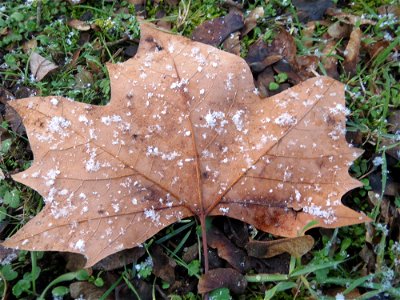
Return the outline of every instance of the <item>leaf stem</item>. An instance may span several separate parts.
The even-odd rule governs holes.
[[[201,229],[202,235],[202,242],[204,261],[204,273],[207,273],[209,269],[208,250],[207,240],[206,223],[206,216],[204,212],[202,212],[199,218],[200,220]]]

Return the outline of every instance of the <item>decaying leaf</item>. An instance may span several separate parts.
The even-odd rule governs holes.
[[[4,242],[5,246],[23,249],[67,251],[85,254],[88,267],[110,254],[139,245],[165,227],[183,218],[196,215],[204,226],[206,215],[224,215],[247,222],[264,231],[287,237],[295,237],[311,220],[316,220],[319,226],[330,228],[365,222],[368,218],[341,204],[341,196],[350,189],[360,186],[359,182],[348,175],[348,167],[362,152],[345,142],[345,126],[344,85],[328,77],[312,78],[275,96],[262,100],[256,95],[251,72],[246,62],[239,57],[219,50],[213,47],[159,31],[149,25],[142,25],[140,45],[136,56],[122,64],[108,64],[111,84],[111,102],[104,107],[75,102],[59,96],[35,97],[12,101],[12,105],[23,118],[34,155],[34,161],[29,169],[14,176],[14,179],[35,189],[43,196],[46,204],[42,211],[13,236]]]
[[[68,26],[69,26],[80,31],[87,31],[91,29],[91,25],[88,23],[87,22],[76,19],[72,19],[67,22]]]
[[[353,14],[343,12],[341,9],[333,8],[332,7],[327,9],[325,13],[330,16],[334,16],[335,17],[342,22],[345,23],[352,25],[367,25],[365,24],[371,25],[375,25],[376,23],[377,22],[363,17],[361,16],[351,15]]]
[[[211,270],[205,274],[199,279],[198,290],[199,293],[202,294],[209,292],[218,288],[226,287],[231,291],[236,294],[242,294],[245,290],[247,286],[247,282],[244,276],[239,272],[233,269],[227,268],[218,268]]]
[[[235,32],[233,33],[232,33],[227,37],[223,43],[223,50],[228,51],[226,52],[232,53],[239,56],[240,54],[241,47],[240,42],[240,32]]]
[[[361,43],[362,32],[360,28],[356,28],[351,32],[350,37],[344,53],[345,60],[344,58],[343,66],[346,73],[355,74],[356,70],[356,66],[359,58],[359,55]]]
[[[80,282],[74,282],[70,284],[69,288],[71,297],[75,299],[83,298],[89,300],[94,300],[99,299],[107,292],[107,288],[100,288],[95,286],[95,285],[88,282],[82,281],[78,281]],[[110,300],[114,299],[111,295],[105,298],[106,300]]]
[[[250,240],[246,247],[248,254],[255,257],[264,258],[268,258],[284,253],[288,253],[293,256],[300,257],[311,250],[314,244],[314,239],[309,234],[304,236],[297,237],[291,238],[287,238],[269,241],[262,241]]]
[[[192,35],[192,39],[196,41],[202,42],[210,45],[217,46],[225,40],[230,34],[239,30],[243,28],[244,24],[243,17],[241,13],[235,10],[229,12],[229,14],[225,16],[213,19],[214,20],[207,21],[195,28]]]
[[[322,63],[326,72],[327,75],[333,78],[337,79],[339,78],[338,67],[337,69],[338,64],[338,60],[336,54],[336,44],[335,40],[331,40],[333,39],[327,41],[326,45],[323,51]]]
[[[34,77],[36,81],[40,81],[49,73],[54,70],[58,68],[59,67],[39,54],[35,52],[32,52],[29,63],[30,63],[30,66],[31,72]]]
[[[299,20],[305,22],[311,20],[321,20],[326,10],[333,5],[333,1],[331,0],[293,0],[292,2],[295,7],[296,7]]]
[[[269,44],[265,42],[261,38],[249,47],[249,50],[246,59],[247,62],[254,71],[259,72],[268,66],[278,61],[283,58],[293,66],[296,64],[295,58],[297,49],[295,42],[292,36],[283,28],[279,28],[279,30],[275,37],[273,41]]]
[[[251,263],[246,254],[245,251],[237,247],[225,236],[219,231],[215,228],[211,228],[207,233],[207,240],[208,244],[211,248],[215,248],[218,252],[218,256],[222,258],[228,262],[233,268],[243,273],[251,269]]]
[[[351,25],[337,21],[329,26],[327,31],[330,36],[336,39],[338,39],[347,38],[350,34],[352,30],[352,29]]]
[[[245,19],[244,22],[244,26],[242,30],[242,34],[243,36],[247,34],[257,26],[257,22],[264,16],[264,10],[262,6],[257,6],[259,7],[254,8]]]

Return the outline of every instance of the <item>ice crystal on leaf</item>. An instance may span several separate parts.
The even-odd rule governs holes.
[[[14,176],[14,179],[35,189],[47,200],[44,209],[13,236],[4,242],[4,246],[32,250],[47,250],[70,251],[85,254],[88,267],[105,257],[123,249],[138,246],[163,228],[183,218],[197,215],[203,223],[206,215],[223,215],[242,220],[261,230],[287,237],[297,236],[304,226],[314,219],[321,226],[330,228],[364,222],[367,218],[341,204],[343,194],[361,184],[348,175],[348,165],[362,152],[353,148],[345,141],[343,128],[345,123],[344,90],[342,84],[328,77],[312,78],[269,99],[261,100],[255,93],[252,75],[246,63],[239,57],[176,35],[166,34],[148,25],[142,25],[140,47],[135,57],[121,64],[108,64],[111,83],[111,100],[108,106],[93,106],[76,102],[60,97],[33,97],[10,102],[23,118],[35,160],[29,169]]]

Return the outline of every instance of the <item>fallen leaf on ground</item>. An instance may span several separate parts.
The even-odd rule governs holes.
[[[292,36],[283,28],[279,28],[278,32],[271,43],[267,43],[261,38],[249,47],[249,50],[246,59],[247,62],[254,71],[259,72],[261,71],[273,63],[277,62],[280,58],[284,58],[291,66],[295,66],[296,62],[295,59],[297,48],[294,40]]]
[[[219,268],[211,270],[207,273],[201,276],[199,280],[198,287],[198,291],[201,295],[209,292],[218,288],[228,288],[232,292],[236,294],[242,294],[245,290],[247,286],[247,282],[244,276],[236,270],[228,268]]]
[[[30,63],[30,70],[36,81],[40,81],[48,74],[58,68],[58,66],[52,62],[35,52],[32,52],[29,63]]]
[[[237,247],[225,236],[220,231],[215,228],[213,228],[207,231],[207,240],[209,247],[217,249],[219,257],[225,260],[235,269],[242,273],[251,269],[251,264],[250,260],[244,250]]]
[[[5,111],[4,115],[4,119],[9,125],[13,131],[17,133],[22,135],[25,134],[25,129],[22,123],[21,117],[17,114],[15,110],[8,104],[8,102],[15,99],[14,95],[10,92],[4,88],[0,88],[0,103],[4,105],[4,109]]]
[[[298,258],[302,256],[311,250],[314,244],[314,239],[309,235],[302,236],[293,238],[287,238],[269,241],[264,241],[250,240],[246,247],[247,253],[251,256],[262,258],[268,258],[284,253],[288,253],[293,256]]]
[[[363,47],[366,48],[366,49],[371,60],[373,59],[389,46],[390,42],[386,40],[382,40],[371,44],[363,44]]]
[[[151,255],[153,263],[153,269],[152,271],[154,275],[158,278],[160,278],[166,282],[173,284],[175,281],[175,272],[176,262],[170,257],[164,253],[162,247],[158,245],[156,245],[151,248]]]
[[[224,50],[230,53],[240,56],[241,47],[240,42],[240,32],[234,32],[236,33],[231,33],[228,38],[227,37],[223,43],[223,50]]]
[[[359,26],[360,25],[375,25],[376,21],[371,20],[360,16],[353,15],[349,13],[346,13],[339,9],[335,8],[329,8],[325,11],[327,15],[336,17],[338,20],[344,23],[349,24],[354,26],[355,25]]]
[[[245,19],[244,22],[244,26],[241,33],[243,37],[245,35],[246,35],[253,29],[257,26],[257,24],[258,20],[264,17],[264,10],[262,6],[257,6],[259,7],[254,8]]]
[[[354,75],[356,71],[356,67],[358,62],[360,51],[362,32],[360,28],[356,28],[351,32],[349,41],[345,49],[344,56],[343,67],[346,73],[348,73],[352,75]]]
[[[293,0],[292,2],[294,6],[297,10],[298,17],[300,21],[304,22],[311,21],[321,20],[325,12],[329,7],[333,6],[333,1],[331,0]]]
[[[311,21],[307,23],[302,30],[302,34],[301,34],[304,47],[309,48],[311,48],[313,45],[314,41],[313,37],[316,27],[316,25],[314,21]]]
[[[70,296],[74,299],[85,298],[83,299],[90,300],[95,300],[99,299],[107,292],[107,288],[100,288],[95,286],[95,285],[88,282],[82,281],[78,281],[80,282],[74,282],[69,285]],[[114,299],[110,294],[109,296],[105,298],[105,300],[109,300]]]
[[[194,29],[192,36],[192,40],[215,46],[217,46],[223,42],[230,34],[239,30],[243,28],[244,24],[243,17],[238,11],[234,10],[230,11],[228,15],[221,17],[208,21],[206,21]]]
[[[36,39],[33,39],[29,40],[23,43],[22,48],[24,52],[25,53],[29,54],[30,52],[36,48],[37,48],[37,41]]]
[[[84,21],[83,21],[76,19],[72,19],[67,22],[68,26],[69,26],[80,31],[87,31],[91,29],[91,25]]]
[[[256,85],[260,97],[263,98],[270,96],[269,85],[272,82],[274,82],[274,76],[275,74],[272,68],[270,66],[266,68],[257,76]]]
[[[323,55],[321,59],[322,63],[327,75],[333,78],[337,79],[339,78],[338,67],[338,60],[336,54],[337,54],[336,47],[336,41],[331,39],[327,41],[326,45],[323,51]]]
[[[361,185],[348,174],[348,166],[362,153],[346,142],[344,133],[346,113],[343,84],[328,77],[312,78],[278,95],[262,100],[256,95],[252,74],[246,62],[239,57],[176,35],[166,34],[148,25],[142,25],[139,49],[135,57],[123,63],[107,65],[111,83],[111,102],[104,107],[75,102],[59,96],[35,97],[12,101],[12,105],[23,118],[34,156],[32,166],[12,178],[35,189],[44,197],[45,208],[15,234],[4,242],[4,246],[37,251],[49,250],[74,252],[84,254],[90,267],[106,256],[128,248],[138,246],[163,228],[183,218],[197,215],[204,229],[206,215],[223,215],[247,222],[261,230],[287,237],[295,237],[311,221],[316,220],[316,226],[331,228],[365,222],[370,219],[341,204],[341,197],[349,190]]]
[[[348,38],[352,30],[352,26],[348,24],[337,21],[329,26],[327,31],[330,36],[336,39]]]
[[[302,80],[306,80],[306,79],[314,77],[316,73],[316,69],[318,68],[319,60],[318,56],[312,55],[302,55],[300,56],[296,56],[296,62],[298,69],[298,74]]]

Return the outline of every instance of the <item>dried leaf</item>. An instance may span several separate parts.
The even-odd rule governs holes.
[[[268,44],[264,42],[261,38],[249,47],[249,50],[246,59],[247,62],[254,71],[259,72],[265,68],[273,63],[277,62],[280,58],[284,58],[291,66],[295,66],[296,62],[295,58],[296,54],[296,46],[295,42],[293,38],[284,28],[280,28],[272,43]]]
[[[338,68],[338,60],[336,56],[337,52],[336,51],[336,43],[334,40],[331,40],[327,41],[326,45],[323,51],[322,63],[327,75],[333,78],[338,79],[339,77]]]
[[[341,196],[350,189],[360,186],[359,182],[348,175],[348,166],[361,154],[360,150],[352,148],[345,140],[345,128],[344,85],[328,77],[313,78],[266,100],[261,100],[255,93],[252,74],[245,61],[239,57],[182,37],[161,32],[148,25],[142,25],[140,46],[137,55],[123,64],[108,64],[111,84],[111,101],[106,107],[75,102],[62,97],[35,97],[12,101],[13,106],[23,118],[34,155],[32,166],[25,171],[13,176],[14,179],[35,189],[44,197],[46,205],[40,213],[3,244],[8,247],[33,250],[67,251],[85,254],[88,267],[116,252],[139,245],[165,227],[183,218],[196,215],[204,225],[206,215],[224,215],[244,221],[262,230],[278,235],[294,237],[312,220],[318,221],[318,226],[330,228],[365,222],[368,218],[341,204]]]
[[[67,22],[68,26],[69,26],[80,31],[87,31],[91,29],[91,25],[84,21],[83,21],[76,19],[72,19]]]
[[[227,37],[223,43],[223,50],[224,50],[230,53],[240,56],[241,47],[240,42],[240,32],[234,32],[236,33],[231,33],[228,38]]]
[[[298,69],[298,74],[301,78],[303,81],[309,78],[315,77],[316,72],[317,74],[316,69],[318,68],[319,60],[318,56],[312,55],[304,55],[300,56],[296,56],[296,62]]]
[[[382,40],[372,44],[366,44],[368,45],[363,44],[363,47],[365,47],[371,60],[373,59],[389,46],[390,42],[386,40]]]
[[[218,288],[229,288],[229,290],[236,294],[242,294],[245,290],[247,286],[247,282],[244,276],[237,271],[233,269],[227,268],[219,268],[208,271],[209,272],[201,276],[199,280],[198,287],[198,291],[201,295],[209,292]]]
[[[336,39],[348,38],[352,30],[352,26],[348,24],[337,21],[329,26],[327,31],[330,36]]]
[[[260,18],[263,18],[264,14],[264,10],[262,6],[257,6],[259,7],[254,8],[245,19],[244,22],[244,27],[242,30],[242,36],[244,36],[246,35],[257,26],[257,23]]]
[[[361,42],[362,32],[359,28],[355,28],[351,33],[350,38],[346,47],[344,54],[344,59],[343,66],[346,73],[355,74],[359,55]]]
[[[153,262],[153,274],[158,278],[160,278],[166,282],[173,284],[175,281],[175,270],[176,264],[174,260],[164,253],[164,252],[161,246],[157,245],[156,245],[151,248],[151,254]]]
[[[321,20],[326,10],[333,5],[333,1],[331,0],[292,0],[292,4],[296,7],[299,20],[303,22]]]
[[[22,48],[24,52],[24,53],[28,53],[28,54],[37,47],[37,41],[36,39],[32,39],[30,40],[29,40],[23,43]]]
[[[222,258],[228,262],[232,267],[242,273],[250,269],[249,265],[249,261],[245,252],[245,251],[237,247],[226,237],[219,231],[215,228],[211,228],[207,233],[207,239],[208,245],[212,248],[216,248],[218,252],[218,256]]]
[[[283,253],[287,253],[298,258],[302,256],[311,250],[314,244],[314,239],[309,235],[305,235],[307,236],[303,236],[292,238],[287,238],[269,241],[264,241],[250,240],[246,247],[247,253],[251,256],[262,258],[269,258]]]
[[[343,12],[342,10],[334,8],[329,8],[325,11],[327,15],[336,17],[338,20],[344,23],[352,25],[376,25],[376,22],[372,20],[358,16]]]
[[[8,103],[10,101],[15,99],[14,95],[10,92],[4,88],[0,88],[0,103],[4,105],[5,112],[4,116],[4,120],[9,124],[13,131],[18,133],[22,135],[25,134],[25,129],[22,123],[22,121],[20,117],[15,111]]]
[[[260,97],[264,98],[270,96],[269,85],[272,82],[274,82],[274,76],[275,74],[272,68],[273,67],[266,67],[258,76],[256,82],[256,86],[258,90]]]
[[[306,25],[302,30],[302,41],[305,48],[310,48],[313,46],[314,40],[313,38],[314,32],[316,28],[316,23],[313,21],[311,21],[306,24]]]
[[[243,16],[235,10],[236,11],[230,11],[228,15],[221,17],[208,21],[206,21],[194,29],[192,36],[192,40],[215,46],[217,46],[223,42],[230,34],[239,30],[243,28],[244,24],[243,20]]]
[[[82,281],[78,281],[80,282],[74,282],[70,284],[69,288],[71,297],[75,299],[83,298],[87,300],[95,300],[100,299],[107,290],[106,288],[100,288],[95,286],[95,285],[88,282]],[[106,300],[110,300],[114,299],[110,294],[109,296],[104,299]]]
[[[42,56],[35,52],[32,52],[30,59],[30,66],[31,72],[34,77],[36,81],[41,81],[46,75],[52,71],[53,71],[59,67],[52,62],[46,59]]]
[[[293,84],[296,84],[301,82],[302,80],[298,73],[299,72],[293,69],[293,67],[285,60],[283,59],[279,61],[272,66],[275,72],[279,74],[280,73],[286,73],[288,77],[288,81]]]
[[[379,14],[384,15],[386,15],[390,17],[396,16],[394,17],[400,17],[400,6],[398,5],[393,4],[391,5],[383,5],[381,6],[377,9]]]

